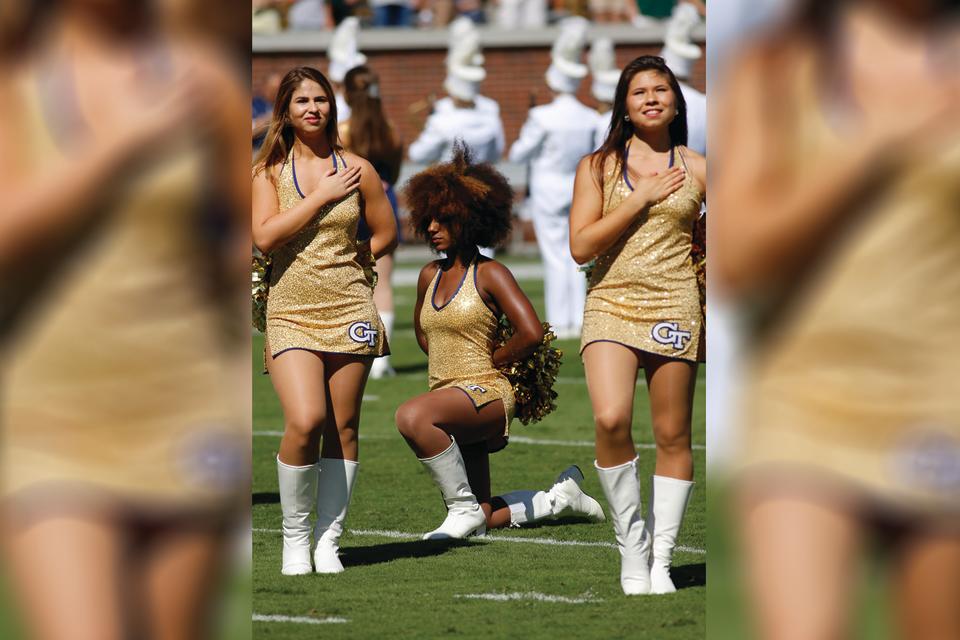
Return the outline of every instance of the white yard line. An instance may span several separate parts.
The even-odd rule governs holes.
[[[616,543],[567,540],[561,540],[553,538],[524,537],[493,534],[488,533],[486,536],[467,538],[468,542],[499,542],[533,544],[553,546],[573,546],[607,548],[616,549]],[[399,539],[404,540],[420,540],[422,534],[388,530],[348,529],[347,532],[353,535]],[[706,555],[706,550],[682,545],[675,547],[677,551],[700,555]],[[254,528],[253,533],[262,533],[279,534],[281,529]]]
[[[300,616],[272,615],[260,614],[253,614],[252,619],[255,622],[282,622],[302,624],[311,624],[315,625],[324,624],[336,624],[349,622],[349,619],[338,617],[316,618]]]
[[[598,603],[604,601],[588,594],[578,597],[571,597],[551,595],[535,592],[512,592],[510,593],[491,593],[469,594],[455,594],[454,597],[461,599],[475,599],[497,601],[532,601],[569,604]]]

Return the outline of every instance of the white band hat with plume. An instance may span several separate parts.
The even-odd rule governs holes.
[[[692,4],[681,2],[674,8],[671,17],[666,26],[664,41],[664,47],[661,54],[665,62],[678,78],[689,79],[692,71],[693,63],[702,56],[702,48],[691,41],[692,31],[700,23],[701,19],[696,9]]]
[[[616,66],[613,40],[605,37],[593,41],[588,57],[588,63],[592,78],[591,93],[598,102],[613,103],[617,86],[621,72]]]
[[[551,89],[559,93],[575,93],[582,79],[587,75],[588,67],[580,62],[583,50],[587,42],[587,33],[590,23],[584,17],[574,16],[563,20],[560,25],[560,32],[553,44],[551,52],[551,63],[546,73],[546,82]]]
[[[358,51],[357,38],[360,26],[358,18],[352,16],[343,20],[334,32],[328,48],[329,67],[328,74],[331,80],[338,83],[342,83],[347,73],[352,69],[363,64],[367,61],[367,57]]]
[[[446,60],[447,73],[443,88],[454,98],[466,101],[473,101],[479,93],[480,83],[485,79],[484,58],[481,52],[480,35],[474,23],[469,18],[462,16],[451,23],[449,34],[448,54]]]

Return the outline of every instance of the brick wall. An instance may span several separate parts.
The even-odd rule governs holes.
[[[365,51],[369,65],[380,75],[382,96],[388,115],[399,128],[407,145],[416,138],[426,117],[426,99],[431,93],[443,98],[442,83],[445,77],[445,49],[402,49],[385,51]],[[481,88],[482,93],[500,103],[508,148],[517,137],[533,98],[538,105],[549,101],[550,94],[543,77],[549,63],[549,46],[537,48],[486,48],[484,52],[487,77]],[[271,71],[283,73],[296,65],[312,65],[326,72],[327,62],[325,54],[255,54],[253,58],[253,89],[257,92]],[[660,45],[625,45],[616,46],[617,63],[620,69],[636,56],[647,54],[658,54]],[[704,61],[702,57],[694,69],[691,84],[703,92],[705,84]],[[595,102],[589,92],[589,77],[582,83],[578,97],[587,105],[594,106]]]

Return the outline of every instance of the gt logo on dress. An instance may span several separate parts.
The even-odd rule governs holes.
[[[487,390],[483,387],[475,384],[470,384],[465,387],[469,390],[481,393],[486,393]]]
[[[652,327],[651,334],[652,339],[660,344],[673,346],[676,350],[682,350],[685,345],[685,341],[691,340],[691,333],[687,331],[683,331],[679,330],[679,324],[674,322],[661,322]]]
[[[354,341],[360,343],[364,343],[373,348],[376,344],[376,338],[378,330],[372,327],[369,322],[364,321],[352,323],[348,330],[349,337]]]

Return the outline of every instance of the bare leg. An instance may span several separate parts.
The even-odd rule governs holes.
[[[913,640],[946,640],[960,637],[960,572],[960,535],[955,530],[951,533],[918,533],[907,540],[901,550],[897,570],[894,574],[897,587],[893,592],[899,611],[901,637]]]
[[[371,364],[372,358],[337,354],[324,354],[326,365],[327,413],[322,450],[322,458],[336,458],[354,461],[358,460],[358,432],[363,392]]]
[[[838,504],[819,503],[799,497],[748,495],[741,505],[742,544],[746,567],[748,587],[757,617],[760,637],[766,640],[832,640],[848,637],[852,587],[861,543],[861,529],[853,514]]]
[[[487,528],[497,528],[508,526],[511,521],[511,513],[509,507],[501,500],[491,498],[489,463],[489,456],[486,442],[481,442],[476,444],[459,446],[465,463],[469,483],[487,519]]]
[[[212,636],[211,615],[214,611],[214,600],[223,568],[225,540],[222,533],[213,529],[171,527],[153,539],[143,557],[145,588],[151,637],[156,640],[198,640]]]
[[[318,459],[320,439],[327,417],[326,387],[324,362],[320,354],[306,350],[292,349],[273,358],[267,355],[267,368],[282,407],[285,423],[279,451],[279,458],[285,464],[298,467],[316,463]]]
[[[628,462],[637,456],[631,432],[632,415],[637,373],[640,363],[638,356],[634,351],[622,345],[610,342],[594,342],[587,346],[583,353],[586,379],[594,415],[596,438],[596,461],[602,467],[613,467]]]
[[[457,388],[446,388],[420,395],[402,404],[396,414],[397,427],[441,491],[447,510],[447,516],[439,528],[425,534],[424,539],[460,539],[485,530],[489,512],[481,507],[471,485],[462,451],[470,449],[472,445],[485,447],[487,440],[503,433],[505,418],[503,402],[498,399],[477,410],[468,395]],[[489,472],[486,456],[474,451],[472,456],[474,480],[489,502]],[[451,444],[451,435],[457,440]]]
[[[31,636],[44,640],[123,640],[124,616],[121,611],[122,579],[122,541],[119,526],[104,517],[91,514],[87,516],[68,516],[46,517],[34,523],[6,531],[5,548],[13,584],[28,632]]]
[[[405,402],[397,409],[396,422],[398,429],[418,458],[429,458],[442,452],[450,446],[450,436],[454,437],[460,446],[484,442],[495,436],[503,433],[505,422],[505,411],[502,401],[498,400],[485,405],[478,410],[464,392],[455,388],[446,388],[420,395]]]
[[[695,389],[697,365],[690,362],[671,359],[645,352],[643,356],[650,400],[654,438],[656,443],[656,475],[689,480],[693,479],[693,460],[691,446],[691,429],[693,394]]]

